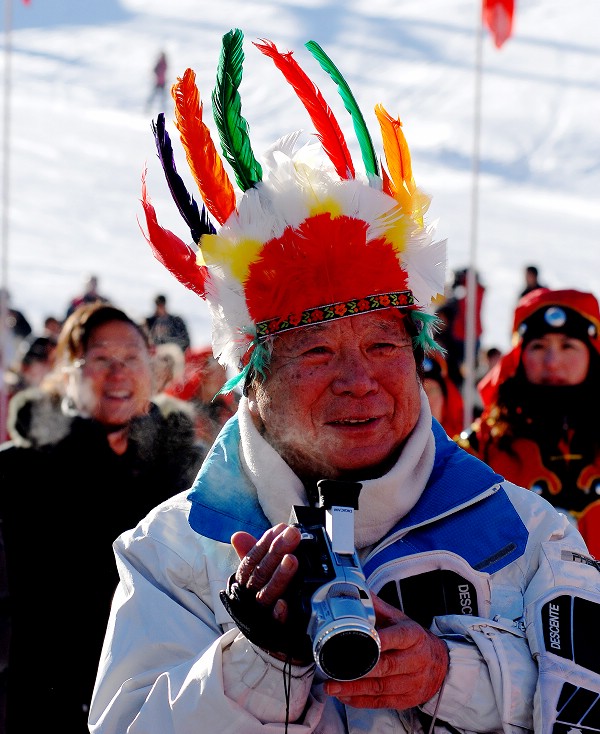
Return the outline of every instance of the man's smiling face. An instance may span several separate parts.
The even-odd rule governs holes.
[[[354,316],[319,325],[304,327],[284,333],[276,338],[270,365],[264,382],[255,382],[249,392],[250,410],[264,437],[300,477],[318,476],[334,478],[359,473],[362,477],[379,475],[394,457],[416,424],[420,409],[420,390],[411,338],[405,327],[405,317],[397,309]]]

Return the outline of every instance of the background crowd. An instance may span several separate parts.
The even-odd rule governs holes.
[[[152,307],[140,323],[146,332],[153,349],[155,399],[165,405],[178,400],[177,406],[191,414],[196,425],[197,440],[206,448],[210,446],[221,426],[235,410],[235,399],[230,396],[217,395],[227,376],[213,357],[210,344],[193,344],[185,316],[171,313],[165,294],[156,294],[152,301]],[[62,315],[58,312],[47,315],[41,333],[34,332],[25,312],[17,308],[6,288],[0,294],[2,311],[5,321],[2,360],[3,399],[5,403],[0,426],[0,441],[10,438],[7,423],[9,402],[14,394],[26,388],[39,386],[48,373],[52,372],[55,362],[55,347],[65,320],[79,305],[97,302],[109,303],[110,299],[100,291],[97,275],[90,275],[85,279],[82,291],[69,300]],[[445,353],[425,362],[426,378],[424,385],[437,406],[434,413],[451,437],[456,438],[469,425],[464,425],[465,351],[467,316],[467,267],[453,272],[443,295],[435,302],[433,310],[438,320],[436,339]],[[476,289],[475,320],[475,386],[494,367],[503,354],[497,345],[488,343],[483,330],[482,311],[486,289],[477,272],[475,279]],[[519,299],[533,291],[548,288],[539,278],[539,267],[528,264],[523,270],[522,290],[515,294],[515,308]],[[476,390],[473,400],[473,418],[478,420],[485,408],[480,391]]]
[[[110,543],[161,500],[190,485],[220,429],[237,410],[237,393],[218,394],[227,377],[208,344],[193,345],[184,316],[170,313],[165,295],[156,294],[152,311],[137,323],[100,293],[97,277],[89,276],[81,293],[70,299],[62,315],[47,315],[42,332],[36,333],[7,290],[1,291],[5,327],[4,416],[0,469],[3,490],[0,511],[7,568],[0,568],[2,600],[8,599],[7,572],[11,581],[13,647],[22,664],[11,662],[13,715],[19,716],[29,703],[30,667],[42,649],[48,661],[61,656],[52,647],[57,638],[45,635],[46,627],[40,628],[41,640],[22,633],[34,624],[29,615],[36,607],[30,595],[50,594],[56,579],[50,576],[34,590],[28,585],[25,560],[33,550],[58,567],[61,547],[56,538],[79,536],[86,573],[95,576],[93,585],[81,573],[80,607],[66,611],[59,605],[49,618],[65,635],[78,618],[87,618],[86,640],[73,640],[72,655],[65,656],[65,666],[78,665],[78,686],[53,690],[51,703],[74,731],[85,731],[87,707],[111,595],[115,580]],[[595,296],[572,289],[552,290],[539,283],[537,266],[526,267],[522,293],[516,293],[512,348],[506,353],[486,343],[480,315],[486,288],[477,278],[477,399],[473,425],[463,425],[466,270],[456,271],[445,295],[435,305],[439,341],[446,351],[424,359],[421,378],[433,415],[455,441],[505,477],[542,495],[577,523],[592,553],[600,557],[600,432],[589,409],[600,398],[600,314]],[[57,480],[63,489],[59,503],[41,491],[26,514],[22,513],[27,500],[17,491],[23,482],[42,487]],[[129,410],[116,419],[103,388],[109,381],[114,395],[132,394]],[[89,507],[74,524],[64,507],[79,505],[82,482]],[[77,375],[91,373],[93,389]],[[4,668],[8,664],[7,640],[3,641]],[[7,681],[0,677],[0,691],[4,692]],[[33,526],[37,540],[30,541]]]

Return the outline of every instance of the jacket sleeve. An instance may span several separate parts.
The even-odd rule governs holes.
[[[96,734],[149,734],[197,734],[199,730],[252,734],[265,733],[264,724],[271,722],[270,732],[284,731],[286,718],[283,664],[256,650],[233,628],[223,634],[207,601],[212,594],[198,594],[199,580],[205,562],[185,558],[185,540],[169,544],[168,533],[178,532],[172,528],[159,538],[149,535],[141,524],[136,530],[125,533],[114,544],[120,581],[114,597],[89,716],[90,731]],[[302,717],[303,724],[295,727],[296,732],[313,732],[324,706],[311,695],[312,669],[294,668],[291,673],[290,722]]]
[[[600,638],[597,632],[597,624],[600,617],[600,563],[576,546],[559,548],[549,542],[543,548],[546,563],[554,570],[552,581],[549,585],[531,587],[526,597],[526,627],[529,644],[539,668],[539,674],[535,693],[534,724],[536,734],[550,734],[557,731],[584,731],[597,727],[600,716]]]
[[[533,729],[532,705],[537,673],[523,630],[511,620],[493,620],[472,616],[448,615],[434,619],[432,631],[447,642],[450,653],[450,668],[445,682],[439,694],[421,708],[424,712],[464,732],[500,732],[515,734]]]
[[[426,712],[462,731],[517,733],[532,729],[538,734],[551,734],[566,696],[580,683],[585,692],[595,691],[596,698],[600,701],[600,674],[554,656],[551,661],[545,652],[542,613],[559,597],[572,610],[574,597],[586,611],[574,622],[582,625],[600,613],[600,573],[576,528],[545,501],[529,492],[520,490],[512,497],[530,531],[526,554],[517,563],[522,589],[514,588],[514,593],[523,596],[523,615],[517,619],[485,618],[456,615],[435,618],[432,630],[447,641],[450,651],[450,666],[448,676],[440,693],[421,708]],[[586,661],[596,660],[595,667],[600,672],[599,654],[600,643],[596,643],[595,652],[589,653],[590,641],[598,638],[590,632]],[[565,630],[574,617],[567,615],[564,619]],[[571,728],[581,728],[582,722],[569,722]],[[501,578],[494,581],[496,588],[503,582]],[[567,691],[570,681],[576,684]]]

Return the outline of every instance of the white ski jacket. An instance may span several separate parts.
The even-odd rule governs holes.
[[[588,651],[585,661],[565,632],[577,622],[580,641],[599,637],[590,626],[600,607],[600,574],[575,527],[536,494],[506,482],[451,441],[432,417],[424,397],[421,416],[396,466],[384,477],[363,482],[356,522],[356,544],[370,588],[397,598],[398,606],[447,641],[451,666],[441,692],[423,706],[409,711],[350,708],[325,695],[313,668],[292,667],[288,731],[297,734],[389,734],[428,731],[433,718],[435,732],[550,732],[556,720],[579,727],[563,710],[567,692],[572,700],[594,691],[600,699],[600,676]],[[275,734],[287,731],[283,664],[251,644],[234,626],[218,597],[239,562],[228,538],[242,528],[259,537],[266,528],[289,519],[291,505],[307,503],[301,482],[254,429],[243,399],[236,415],[224,428],[191,489],[159,505],[135,528],[118,537],[114,546],[121,582],[115,594],[89,718],[91,734]]]

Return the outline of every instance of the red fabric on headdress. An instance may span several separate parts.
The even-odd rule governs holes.
[[[245,286],[245,294],[251,318],[256,322],[303,311],[308,308],[322,306],[355,298],[357,294],[372,295],[408,289],[407,278],[392,247],[382,237],[366,243],[367,222],[346,216],[332,218],[329,212],[310,217],[295,229],[288,227],[280,238],[273,239],[266,243],[258,260],[251,264]]]

